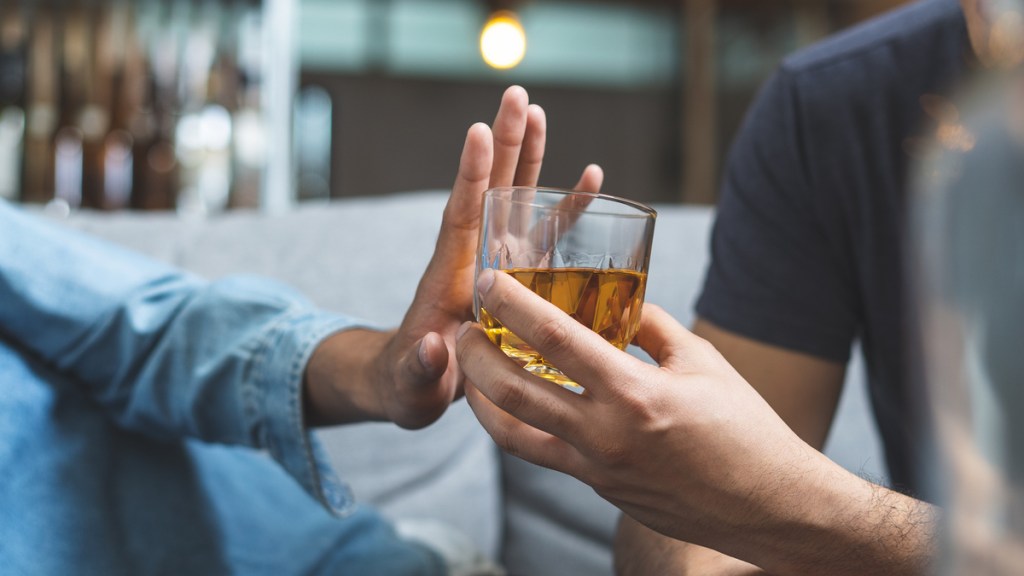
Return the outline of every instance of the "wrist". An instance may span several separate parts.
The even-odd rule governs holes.
[[[353,329],[333,334],[320,343],[307,364],[303,388],[303,405],[306,424],[311,427],[339,425],[359,422],[386,420],[386,415],[377,385],[386,376],[387,364],[383,359],[393,334],[364,329]]]

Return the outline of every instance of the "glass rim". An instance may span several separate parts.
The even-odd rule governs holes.
[[[657,219],[657,211],[653,208],[640,202],[608,194],[585,191],[578,191],[554,187],[522,186],[501,186],[488,189],[484,194],[488,197],[494,197],[494,193],[501,191],[532,190],[538,192],[548,192],[565,196],[573,195],[588,196],[601,200],[610,201],[637,210],[640,214],[627,214],[599,211],[579,211],[588,215],[613,216],[626,218],[651,219]],[[526,201],[516,200],[510,198],[506,200],[511,204],[547,209],[553,209],[554,207]],[[573,211],[566,209],[561,209],[561,211]]]

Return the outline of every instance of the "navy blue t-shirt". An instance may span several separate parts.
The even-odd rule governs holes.
[[[909,415],[914,403],[906,371],[903,240],[907,176],[912,163],[909,144],[928,130],[922,97],[949,96],[970,65],[971,51],[964,18],[957,0],[924,0],[835,36],[786,59],[752,106],[728,159],[712,242],[712,263],[696,310],[701,317],[726,330],[759,341],[841,363],[847,362],[853,342],[859,338],[865,355],[872,403],[885,448],[891,478],[895,487],[914,492],[918,487],[913,476],[916,444]]]

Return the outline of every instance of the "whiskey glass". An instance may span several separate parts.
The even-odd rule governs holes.
[[[505,187],[488,190],[485,196],[475,276],[488,267],[508,274],[620,349],[625,349],[637,333],[645,293],[656,214],[655,210],[640,203],[608,195],[548,188]],[[531,373],[577,392],[584,388],[546,360],[526,342],[507,329],[481,305],[479,294],[475,294],[475,314],[491,341]]]

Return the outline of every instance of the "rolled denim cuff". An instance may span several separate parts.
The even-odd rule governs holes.
[[[247,386],[244,394],[245,412],[251,430],[256,431],[258,446],[264,449],[315,499],[334,515],[343,516],[351,513],[355,501],[348,486],[338,480],[312,433],[306,428],[303,417],[303,382],[306,367],[314,351],[324,339],[336,332],[359,327],[349,320],[314,310],[302,309],[288,314],[272,328],[256,358],[251,386]]]

